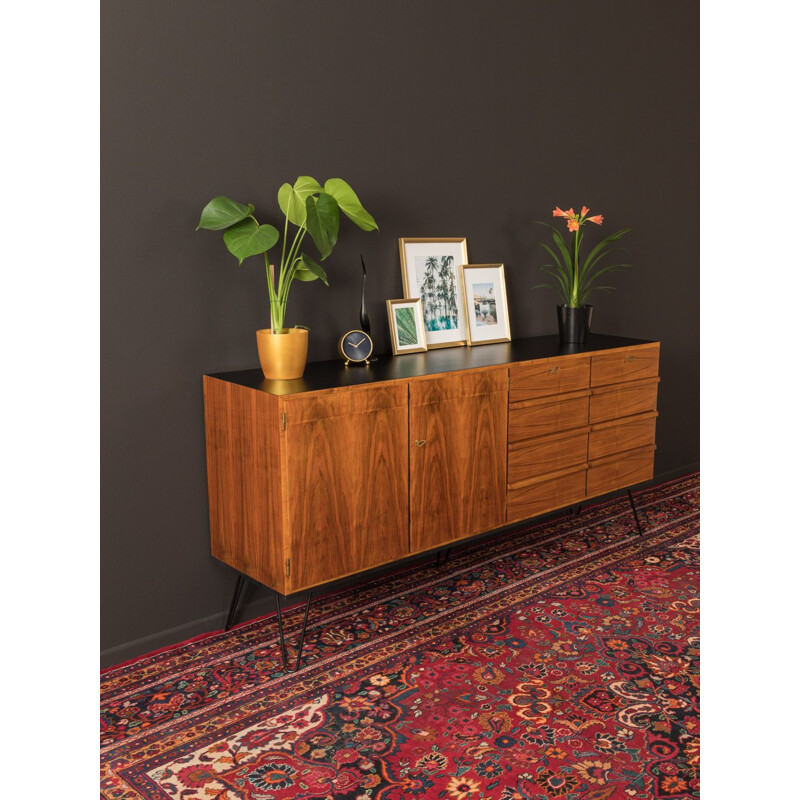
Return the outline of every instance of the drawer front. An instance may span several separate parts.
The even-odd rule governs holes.
[[[657,400],[658,378],[651,380],[633,382],[592,391],[590,410],[590,420],[592,424],[648,412],[656,410]]]
[[[396,384],[387,386],[328,391],[287,397],[282,399],[282,409],[286,414],[286,426],[351,415],[407,406],[407,384]]]
[[[552,477],[548,477],[534,484],[509,490],[508,499],[507,522],[515,522],[580,502],[586,498],[586,469],[582,468],[566,474],[558,473]]]
[[[440,377],[412,379],[409,383],[409,402],[411,406],[431,405],[450,400],[459,400],[466,397],[484,395],[508,391],[508,368],[502,367],[491,369],[449,374]]]
[[[508,480],[509,486],[541,475],[585,463],[587,459],[588,431],[584,429],[577,433],[558,434],[521,442],[509,448],[508,461]]]
[[[590,372],[590,358],[570,358],[514,365],[510,370],[509,398],[511,403],[557,394],[589,388]]]
[[[660,348],[659,344],[653,344],[615,351],[611,353],[592,356],[591,363],[591,387],[599,386],[634,380],[656,377],[658,373],[659,352]]]
[[[648,480],[653,477],[654,447],[645,447],[595,462],[590,462],[587,477],[587,497],[593,497],[631,486],[636,483]]]
[[[589,460],[594,460],[617,453],[643,447],[655,445],[655,434],[657,411],[603,424],[592,428],[589,438]]]
[[[509,409],[509,442],[512,443],[561,431],[584,427],[588,424],[589,394],[577,393],[575,395],[557,396],[541,401],[536,401]]]

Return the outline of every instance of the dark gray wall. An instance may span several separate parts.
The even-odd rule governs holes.
[[[332,286],[295,284],[287,321],[311,326],[310,360],[334,358],[337,335],[358,323],[361,251],[369,268],[369,306],[378,352],[389,349],[384,299],[403,296],[396,239],[401,236],[467,236],[471,262],[505,262],[514,337],[555,331],[554,294],[530,288],[541,280],[538,220],[548,220],[553,206],[587,205],[606,216],[605,232],[632,225],[627,244],[637,268],[616,277],[617,292],[595,297],[595,330],[662,341],[662,376],[656,471],[664,476],[699,462],[699,23],[696,3],[586,2],[375,2],[368,0],[305,3],[192,0],[104,0],[102,11],[102,645],[106,664],[220,626],[233,574],[209,555],[201,382],[202,373],[257,366],[254,331],[268,320],[263,267],[255,258],[238,267],[217,233],[194,230],[204,203],[219,193],[253,204],[261,221],[280,221],[275,195],[280,184],[302,175],[346,178],[378,222],[381,232],[367,234],[347,223],[327,265]]]

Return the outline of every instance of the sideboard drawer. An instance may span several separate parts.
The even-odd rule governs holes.
[[[435,378],[417,378],[409,382],[409,405],[414,406],[432,405],[449,400],[461,400],[467,397],[485,395],[508,391],[508,369],[504,367],[451,374]]]
[[[507,523],[528,518],[584,500],[586,496],[586,469],[584,465],[574,470],[567,470],[544,476],[533,484],[509,489],[508,498]]]
[[[588,424],[589,402],[589,393],[587,391],[554,396],[511,406],[509,410],[509,444],[555,432],[584,427]]]
[[[609,421],[593,426],[589,438],[589,460],[595,460],[613,454],[655,444],[655,433],[657,412],[653,411],[635,416]]]
[[[644,481],[648,480],[653,477],[654,446],[649,446],[590,462],[587,477],[587,496],[591,497],[600,495]]]
[[[539,397],[580,390],[589,388],[590,372],[590,358],[570,358],[514,365],[510,369],[509,401],[513,403]]]
[[[629,382],[592,390],[590,409],[590,422],[594,424],[609,420],[657,410],[656,409],[658,384],[659,378],[649,380]]]
[[[621,349],[610,353],[592,356],[591,363],[591,383],[592,387],[627,381],[650,378],[658,376],[659,344]]]
[[[539,475],[586,463],[587,459],[588,427],[574,431],[545,436],[512,444],[509,448],[508,459],[508,482],[510,486]]]

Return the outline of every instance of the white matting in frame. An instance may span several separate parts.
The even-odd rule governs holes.
[[[404,296],[408,298],[420,298],[428,349],[467,345],[467,324],[465,312],[461,268],[468,261],[465,237],[454,238],[399,238],[399,245]]]
[[[474,265],[464,264],[462,268],[465,306],[467,311],[468,328],[467,332],[469,345],[475,345],[511,341],[508,314],[508,307],[503,264],[488,264]]]

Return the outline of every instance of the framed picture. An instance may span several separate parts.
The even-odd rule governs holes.
[[[393,355],[421,352],[428,350],[426,340],[425,331],[422,319],[423,315],[421,301],[418,297],[411,299],[386,300],[392,346]]]
[[[420,298],[423,320],[428,349],[467,345],[467,327],[460,267],[468,262],[466,238],[399,238],[399,246],[404,295],[407,299]]]
[[[503,264],[488,264],[472,265],[466,264],[461,267],[465,305],[467,309],[467,332],[469,345],[475,345],[511,341],[508,313],[508,307]]]

